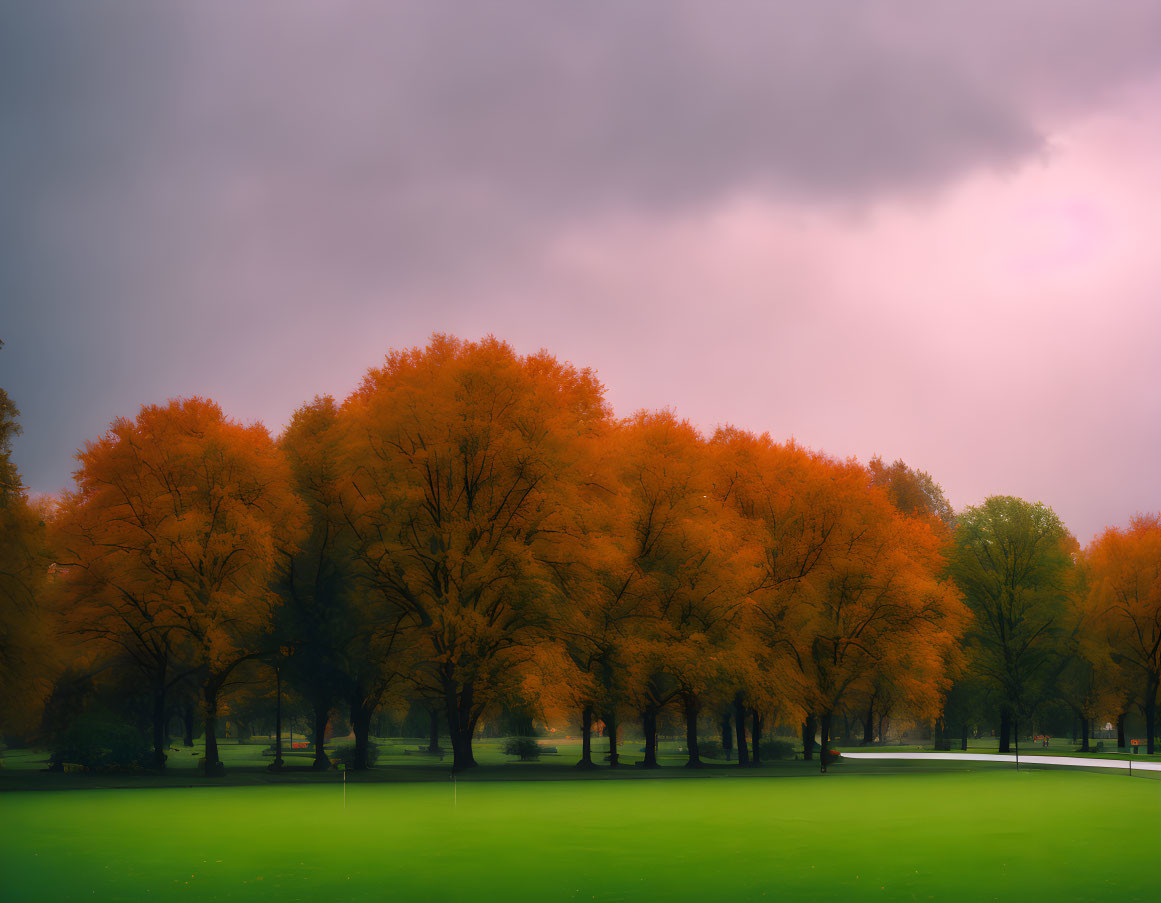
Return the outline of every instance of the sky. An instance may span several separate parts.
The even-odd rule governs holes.
[[[53,493],[69,485],[76,449],[143,405],[181,396],[211,396],[233,417],[280,431],[295,408],[319,393],[344,398],[389,349],[424,344],[434,332],[504,338],[523,354],[541,348],[597,372],[618,415],[667,406],[707,431],[724,422],[865,461],[875,454],[930,472],[958,509],[998,493],[1050,504],[1082,543],[1161,501],[1161,0],[825,0],[730,2],[393,2],[0,0],[0,383],[23,412],[14,457],[32,491]]]

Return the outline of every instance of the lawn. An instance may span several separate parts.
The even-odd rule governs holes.
[[[1161,781],[1073,771],[945,768],[907,771],[844,770],[841,765],[825,778],[802,769],[774,773],[782,776],[733,777],[717,770],[704,779],[587,781],[432,781],[425,783],[350,783],[344,804],[341,777],[331,774],[328,783],[270,786],[16,792],[0,795],[0,900],[15,901],[118,900],[411,900],[531,901],[954,900],[1152,901],[1158,898],[1161,839]]]

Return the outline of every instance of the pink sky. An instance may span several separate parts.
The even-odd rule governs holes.
[[[618,414],[667,405],[707,430],[728,422],[845,456],[899,458],[934,475],[957,508],[1003,493],[1051,504],[1081,541],[1139,511],[1161,511],[1161,253],[1161,3],[1026,0],[1010,3],[760,3],[555,6],[511,0],[482,13],[444,4],[191,4],[158,10],[112,1],[99,16],[49,2],[10,24],[15,43],[0,59],[14,141],[0,147],[10,204],[0,214],[9,242],[0,271],[0,381],[24,412],[16,459],[32,489],[52,492],[67,483],[72,450],[142,404],[178,395],[208,394],[235,416],[279,429],[297,405],[320,392],[343,397],[389,348],[425,342],[433,331],[496,336],[597,368]]]

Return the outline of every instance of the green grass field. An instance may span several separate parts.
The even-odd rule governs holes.
[[[806,769],[812,763],[786,763],[782,769],[742,778],[717,770],[683,780],[483,780],[348,784],[345,808],[341,777],[326,774],[310,785],[9,792],[0,796],[0,899],[7,901],[144,900],[272,900],[534,901],[951,900],[1153,901],[1161,897],[1161,781],[1087,772],[993,768],[837,768],[824,778]]]

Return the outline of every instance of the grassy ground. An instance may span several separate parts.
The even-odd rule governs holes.
[[[220,740],[220,751],[228,773],[223,778],[206,778],[198,774],[197,761],[203,754],[201,745],[171,750],[166,774],[109,775],[45,773],[48,762],[44,751],[8,749],[0,761],[0,790],[78,789],[123,787],[234,786],[334,782],[335,773],[316,774],[308,770],[314,754],[307,751],[283,751],[291,772],[271,776],[265,769],[272,759],[261,754],[270,742],[265,738],[246,744]],[[573,768],[580,756],[580,743],[573,738],[542,739],[540,743],[558,750],[535,763],[520,763],[503,753],[504,740],[476,740],[473,748],[481,768],[462,778],[471,781],[557,779],[620,780],[659,776],[630,768],[615,773],[604,768],[592,773],[577,773]],[[451,753],[442,758],[419,753],[423,740],[381,739],[376,742],[380,754],[377,767],[364,774],[350,776],[355,781],[445,781],[450,775]],[[690,776],[679,770],[687,759],[681,743],[662,741],[659,755],[664,777]],[[866,769],[908,771],[959,767],[926,763],[866,764],[850,762],[844,768],[849,771]],[[1021,745],[1021,753],[1073,755],[1077,747],[1065,738],[1055,738],[1047,749],[1039,745]],[[818,766],[801,762],[767,762],[756,774],[798,774]],[[1090,755],[1103,758],[1132,758],[1137,761],[1161,761],[1161,757],[1120,752],[1107,740],[1104,749]],[[628,740],[621,745],[622,761],[630,767],[643,757],[639,741]],[[996,752],[995,737],[970,741],[969,752]],[[930,751],[930,744],[867,747],[873,751]],[[707,760],[710,773],[728,774],[737,768],[733,762]],[[604,746],[594,743],[594,760],[603,764]]]
[[[341,782],[309,785],[111,790],[4,794],[0,799],[0,898],[7,901],[126,900],[279,900],[530,901],[905,900],[1153,901],[1161,885],[1156,866],[1161,839],[1161,781],[1056,770],[943,768],[905,773],[837,768],[825,777],[806,771],[807,763],[786,763],[778,778],[738,778],[713,770],[705,780],[555,781],[473,781],[347,785],[345,807]]]

